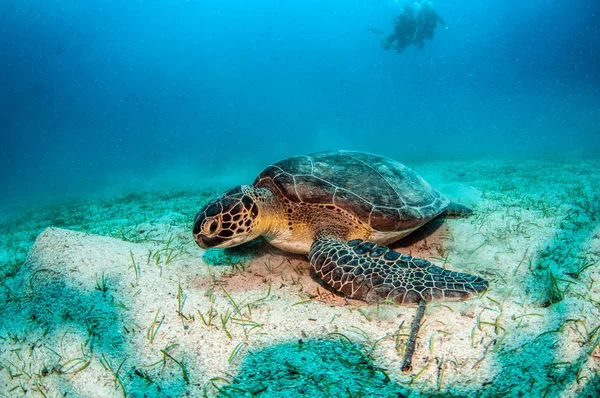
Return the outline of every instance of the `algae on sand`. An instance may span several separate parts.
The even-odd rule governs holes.
[[[342,340],[315,340],[311,339],[273,345],[247,354],[231,383],[224,385],[216,385],[222,396],[240,397],[245,396],[278,397],[391,397],[405,397],[406,389],[390,380],[384,370],[375,366],[359,347]]]

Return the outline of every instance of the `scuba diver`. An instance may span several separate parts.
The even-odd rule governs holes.
[[[424,46],[424,40],[429,40],[433,39],[435,29],[439,23],[445,26],[443,19],[436,13],[428,0],[421,3],[415,3],[414,6],[408,3],[403,4],[399,15],[393,21],[394,29],[392,33],[382,39],[382,48],[386,50],[392,48],[397,52],[400,53],[407,47],[412,44],[421,50]],[[383,32],[373,28],[368,28],[369,32],[381,34],[383,37]]]
[[[413,43],[421,50],[424,46],[424,39],[432,40],[438,23],[439,23],[445,26],[445,22],[443,20],[435,11],[429,2],[421,3],[417,15],[417,20],[415,33]]]
[[[402,7],[400,14],[394,19],[394,31],[388,36],[383,39],[382,46],[386,50],[392,47],[399,53],[401,52],[412,43],[417,26],[413,7],[406,2]]]

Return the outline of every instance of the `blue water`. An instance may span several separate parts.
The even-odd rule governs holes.
[[[368,26],[389,32],[399,5],[388,0],[301,1],[117,0],[4,0],[0,2],[0,177],[2,204],[43,202],[46,198],[105,190],[116,185],[134,190],[150,184],[184,186],[252,176],[270,162],[294,154],[327,149],[354,149],[381,153],[407,163],[430,159],[465,158],[597,157],[600,150],[600,6],[597,0],[555,1],[438,0],[433,4],[449,28],[438,27],[434,40],[426,42],[423,51],[412,47],[400,54],[380,49],[380,37],[367,31]]]

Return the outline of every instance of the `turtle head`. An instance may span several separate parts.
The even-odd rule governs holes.
[[[256,221],[259,214],[259,207],[256,202],[255,187],[246,185],[241,185],[229,190],[220,196],[213,199],[204,206],[197,214],[194,220],[193,233],[196,242],[202,249],[232,247],[249,241],[261,235],[261,231],[256,226]]]

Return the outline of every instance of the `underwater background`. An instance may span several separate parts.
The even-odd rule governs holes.
[[[436,0],[432,5],[445,22],[421,50],[412,45],[399,54],[382,48],[382,36],[389,35],[404,3],[385,0],[307,1],[117,0],[0,0],[0,375],[0,398],[40,396],[115,397],[443,397],[599,397],[600,393],[600,7],[599,1]],[[304,256],[278,251],[259,238],[237,248],[202,250],[191,235],[195,213],[225,188],[249,182],[268,164],[293,155],[330,149],[361,150],[389,156],[411,167],[449,198],[474,210],[471,218],[436,220],[389,247],[393,250],[490,281],[488,292],[466,301],[429,303],[416,342],[412,371],[400,369],[416,307],[357,301],[327,289]]]
[[[517,1],[436,1],[433,6],[446,22],[421,51],[413,46],[399,54],[382,50],[379,36],[368,31],[371,27],[389,33],[401,3],[386,1],[197,1],[5,0],[0,3],[0,125],[2,140],[0,162],[1,206],[41,203],[50,198],[117,191],[249,182],[265,165],[291,155],[329,149],[351,149],[375,152],[409,163],[436,159],[555,158],[596,157],[600,148],[600,6],[597,0]]]

